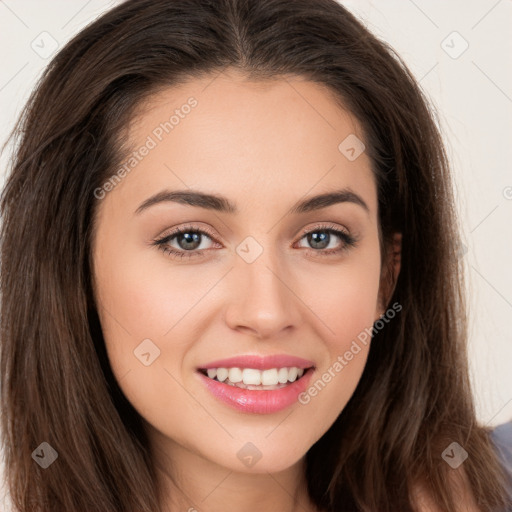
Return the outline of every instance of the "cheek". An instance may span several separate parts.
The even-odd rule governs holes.
[[[164,412],[178,409],[184,415],[197,413],[197,405],[184,390],[182,375],[189,351],[200,335],[195,335],[196,326],[202,317],[206,302],[201,301],[218,279],[208,268],[200,270],[200,266],[171,266],[165,255],[154,248],[141,250],[137,246],[119,248],[112,236],[97,243],[101,250],[96,254],[95,274],[97,286],[98,311],[108,357],[113,373],[127,399],[141,415],[152,423],[165,425],[166,421],[175,422]]]
[[[298,401],[323,423],[326,430],[341,412],[349,400],[358,384],[366,363],[371,340],[372,329],[377,313],[380,271],[377,249],[375,253],[362,254],[360,258],[340,266],[337,272],[327,269],[315,272],[315,281],[316,285],[308,295],[308,303],[317,318],[318,335],[322,338],[325,355],[308,389]]]
[[[141,416],[152,424],[176,424],[171,411],[180,410],[184,416],[198,414],[194,409],[195,404],[183,390],[181,374],[182,364],[191,343],[192,337],[176,334],[182,326],[180,318],[185,325],[186,314],[197,300],[198,289],[182,280],[162,275],[161,270],[146,262],[135,253],[114,259],[115,249],[111,247],[103,252],[106,257],[102,258],[96,272],[99,306],[98,310],[108,357],[113,373],[124,395]]]
[[[117,343],[119,339],[124,346],[128,339],[133,345],[147,338],[161,340],[172,332],[201,299],[211,286],[211,280],[207,273],[190,267],[171,268],[164,255],[159,253],[156,259],[153,253],[158,249],[129,250],[115,259],[116,248],[106,248],[96,272],[101,321],[104,333],[110,343]]]
[[[348,256],[337,264],[331,265],[317,266],[313,272],[304,268],[298,273],[302,284],[300,293],[312,312],[318,319],[313,325],[323,326],[323,330],[318,333],[325,343],[329,351],[331,358],[345,352],[350,345],[350,341],[367,327],[371,327],[377,316],[380,278],[380,266],[378,242],[369,244],[365,249]]]

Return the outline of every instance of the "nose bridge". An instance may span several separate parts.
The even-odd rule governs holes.
[[[291,273],[287,272],[285,263],[275,246],[270,246],[268,240],[272,237],[267,237],[261,242],[252,237],[247,237],[236,248],[237,255],[234,271],[232,276],[234,291],[229,305],[227,318],[232,328],[246,327],[255,332],[262,337],[267,337],[274,334],[289,326],[297,326],[300,319],[297,301],[293,293],[293,283],[289,283]]]

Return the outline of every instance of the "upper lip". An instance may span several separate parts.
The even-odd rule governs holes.
[[[242,368],[249,368],[263,370],[275,368],[290,367],[294,367],[307,369],[314,366],[313,362],[305,359],[285,354],[276,354],[263,356],[257,355],[242,355],[210,362],[204,365],[199,366],[198,369],[225,368],[231,368],[235,367]]]

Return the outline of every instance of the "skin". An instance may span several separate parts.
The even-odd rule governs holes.
[[[376,184],[365,152],[351,162],[337,148],[350,133],[364,141],[360,126],[350,114],[339,107],[327,89],[297,77],[252,83],[233,70],[160,91],[143,106],[128,129],[131,150],[141,147],[155,128],[193,95],[198,103],[99,204],[97,230],[92,244],[95,292],[109,359],[121,389],[145,421],[157,465],[165,510],[250,511],[316,510],[308,498],[303,477],[305,452],[327,431],[353,394],[363,370],[370,344],[366,345],[307,405],[296,404],[280,412],[265,415],[239,412],[216,400],[203,385],[195,369],[204,363],[237,354],[292,354],[315,362],[312,384],[326,372],[360,334],[384,313],[385,298],[390,294],[380,262]],[[227,196],[240,210],[236,215],[168,201],[156,204],[138,213],[134,212],[147,199],[162,190],[188,189]],[[214,238],[202,235],[197,257],[174,258],[151,243],[177,227],[191,224],[196,229],[210,229]],[[323,222],[348,232],[357,239],[357,245],[327,256],[304,237],[304,231],[321,230]],[[290,209],[298,200],[345,187],[362,197],[369,210],[348,201],[307,213],[289,214]],[[137,345],[149,337],[161,353],[148,367],[133,356]],[[264,251],[250,265],[235,250],[247,236],[253,237]],[[263,454],[255,466],[245,467],[236,454],[249,441]],[[168,243],[176,250],[186,252],[186,241],[181,236]],[[332,234],[328,248],[343,247],[343,240]],[[394,254],[394,279],[399,272],[399,257]]]

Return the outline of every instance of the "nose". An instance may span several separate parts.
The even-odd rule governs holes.
[[[307,307],[296,292],[297,285],[291,272],[285,270],[285,266],[270,249],[265,249],[261,255],[250,264],[242,258],[237,257],[235,267],[230,273],[230,288],[229,301],[226,311],[226,321],[230,328],[241,331],[246,331],[258,338],[263,339],[274,338],[280,335],[282,331],[297,329],[301,322],[301,308]]]

